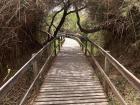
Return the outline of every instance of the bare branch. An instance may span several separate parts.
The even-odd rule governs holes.
[[[59,23],[59,24],[56,29],[53,35],[55,37],[56,36],[58,32],[61,28],[65,21],[67,14],[67,13],[69,6],[65,6],[64,8],[64,12],[62,17]]]
[[[92,33],[96,32],[100,30],[102,30],[106,28],[106,24],[99,25],[94,27],[95,28],[89,29],[85,29],[81,26],[80,22],[80,18],[78,10],[79,12],[79,10],[77,6],[75,6],[76,10],[75,11],[77,18],[77,24],[81,32],[88,33]]]
[[[58,14],[64,10],[64,6],[61,10],[57,11],[53,17],[50,25],[48,29],[49,34],[51,30],[51,28],[53,25],[53,21],[54,23],[55,18],[57,15]]]
[[[67,15],[72,14],[70,13],[75,13],[77,11],[75,10],[68,12]],[[79,9],[76,10],[79,11],[80,11],[86,8],[86,6],[83,7]]]

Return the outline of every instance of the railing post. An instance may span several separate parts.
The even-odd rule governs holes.
[[[56,44],[56,40],[54,40],[54,51],[55,57],[57,54]]]
[[[59,36],[58,41],[59,50],[60,52],[61,44],[61,40]]]
[[[93,46],[91,42],[91,54],[93,54]]]
[[[35,79],[38,74],[39,72],[37,61],[36,59],[33,63],[33,71],[34,77]],[[40,82],[35,82],[37,83],[36,88],[37,91],[39,87],[39,85],[38,83]],[[35,54],[32,54],[33,57]]]
[[[81,43],[79,43],[82,51],[83,51],[83,42],[81,40]]]
[[[62,46],[62,35],[60,38],[60,46]]]
[[[61,47],[63,44],[63,39],[64,39],[62,35],[61,43]]]
[[[36,77],[39,71],[38,70],[37,60],[36,59],[33,63],[33,67],[34,77]],[[33,57],[35,54],[32,54]]]
[[[104,68],[105,73],[109,76],[110,66],[110,64],[107,58],[108,57],[105,57],[105,61]],[[103,86],[104,84],[104,89],[107,95],[108,95],[108,91],[109,87],[106,81],[104,79]],[[109,53],[111,51],[106,51]]]
[[[87,55],[87,41],[85,41],[85,55]]]

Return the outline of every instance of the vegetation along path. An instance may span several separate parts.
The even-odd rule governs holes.
[[[57,56],[55,61],[47,75],[41,88],[38,95],[34,101],[33,105],[107,105],[108,103],[108,101],[101,85],[99,81],[94,72],[92,67],[81,50],[77,42],[71,39],[66,39],[66,40],[61,51],[58,56]]]

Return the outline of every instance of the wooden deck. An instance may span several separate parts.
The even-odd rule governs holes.
[[[54,63],[50,69],[38,94],[38,95],[34,101],[33,105],[108,105],[108,101],[101,85],[93,70],[92,66],[90,64],[87,60],[85,56],[80,49],[80,48],[77,42],[71,39],[66,39],[66,40],[61,51],[56,58],[56,59]]]

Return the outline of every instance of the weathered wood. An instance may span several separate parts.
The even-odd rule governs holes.
[[[91,51],[91,56],[93,53],[93,46],[90,42],[91,47],[90,45]]]
[[[102,74],[104,78],[111,88],[113,93],[116,95],[122,105],[127,105],[127,104],[119,92],[111,81],[110,79],[104,71],[98,62],[93,55],[92,58],[94,61],[96,65]]]
[[[46,102],[46,104],[57,104],[55,103],[59,104],[63,103],[61,104],[65,103],[70,104],[71,103],[75,103],[88,102],[86,103],[90,102],[95,103],[103,102],[107,102],[106,97],[99,96],[101,97],[96,98],[98,97],[78,97],[74,98],[76,97],[72,97],[66,98],[67,97],[55,98],[41,98],[34,100],[37,102]]]
[[[107,58],[105,56],[105,59],[104,70],[108,77],[109,77],[109,74],[110,64]],[[108,91],[109,87],[107,82],[106,81],[106,80],[103,81],[104,87],[104,89],[107,95],[108,95]],[[108,52],[109,54],[109,51]]]
[[[84,100],[70,101],[61,101],[47,102],[43,102],[45,101],[39,102],[37,102],[33,105],[71,105],[71,104],[75,105],[79,104],[80,105],[82,104],[87,105],[88,103],[92,103],[92,105],[108,105],[108,103],[107,102],[103,100],[99,101],[100,99],[95,101],[92,99],[88,100]]]
[[[85,55],[87,55],[87,41],[85,41]]]
[[[33,66],[34,78],[36,77],[39,71],[38,69],[37,60],[36,60],[33,62]],[[36,54],[32,54],[32,58],[34,55]]]
[[[56,44],[56,39],[54,42],[54,54],[56,57],[57,53]]]
[[[128,80],[128,81],[132,86],[133,87],[139,91],[140,89],[140,79],[139,79],[121,64],[106,51],[101,47],[94,42],[90,40],[86,37],[82,37],[81,35],[76,36],[73,34],[67,34],[67,36],[73,38],[73,36],[76,40],[78,38],[82,39],[81,38],[85,41],[86,41],[90,42],[92,46],[96,47],[103,55],[103,56],[107,58],[110,63],[111,64],[119,71],[126,80]],[[122,97],[119,92],[111,81],[108,76],[104,71],[100,65],[88,49],[87,49],[88,53],[92,56],[92,60],[93,60],[100,71],[103,75],[103,76],[106,80],[108,84],[111,88],[111,92],[112,90],[114,94],[118,97],[121,104],[126,105],[127,105],[127,104]],[[80,41],[77,41],[82,45],[83,45],[84,48],[86,48],[88,47]]]
[[[34,77],[33,77],[34,79],[37,75],[39,71],[37,61],[36,59],[33,63],[33,69]],[[36,90],[40,89],[39,88],[39,82],[37,80],[36,85]],[[34,55],[36,54],[32,54],[32,58]]]
[[[28,67],[29,69],[32,64],[32,62],[34,62],[42,53],[54,40],[57,40],[55,39],[51,41],[40,50],[31,58],[28,62],[15,73],[15,75],[14,75],[1,87],[0,88],[0,98],[1,98],[13,87],[16,82],[17,84],[18,79],[28,70]]]
[[[87,103],[83,102],[81,103],[75,103],[77,104],[73,103],[68,104],[71,105],[107,105],[109,103],[105,102],[94,103],[92,102],[85,102]],[[38,102],[33,105],[46,105],[46,102]],[[60,103],[62,104],[58,104],[61,105],[69,105],[66,103]],[[48,104],[51,105],[59,105],[57,104]]]
[[[139,79],[127,69],[113,57],[106,51],[101,47],[92,41],[88,39],[84,39],[87,40],[91,43],[93,43],[91,44],[100,50],[100,51],[109,61],[118,71],[119,72],[120,72],[123,77],[127,80],[128,80],[128,81],[133,87],[139,91],[140,91],[140,79]]]
[[[37,81],[38,82],[39,77],[43,74],[48,65],[47,65],[51,58],[52,59],[53,58],[53,54],[58,46],[56,46],[47,58],[44,64],[40,70],[35,77],[33,81],[30,86],[21,100],[19,104],[19,105],[23,105],[25,102],[28,96],[32,90],[33,89],[33,85],[34,87]],[[54,39],[50,44],[54,41],[56,41],[56,39]],[[34,68],[37,69],[36,67]],[[36,66],[38,65],[34,65]]]
[[[93,97],[100,96],[104,96],[104,93],[95,93],[91,92],[90,94],[88,93],[83,93],[79,94],[81,93],[69,94],[53,94],[55,95],[51,94],[47,94],[49,95],[43,94],[39,95],[38,98],[47,97],[49,98],[52,97],[56,98],[59,97],[57,98],[62,97],[88,97],[86,96],[90,97],[89,96]]]
[[[66,105],[76,104],[85,105],[89,104],[96,105],[107,105],[108,103],[108,101],[101,85],[92,68],[92,67],[84,55],[80,50],[80,48],[75,41],[71,40],[66,40],[65,44],[60,53],[56,58],[54,63],[51,68],[46,77],[43,84],[42,85],[38,95],[33,104],[34,105],[45,105],[49,104],[54,105],[59,105],[57,104]]]
[[[19,105],[24,105],[25,100],[26,102],[27,97],[31,91],[33,87],[36,83],[38,79],[43,72],[46,68],[48,62],[51,58],[53,54],[54,50],[46,60],[44,65],[43,65],[41,69],[35,78],[27,91],[20,102]]]
[[[61,44],[61,40],[59,36],[58,40],[59,50],[60,52]]]

